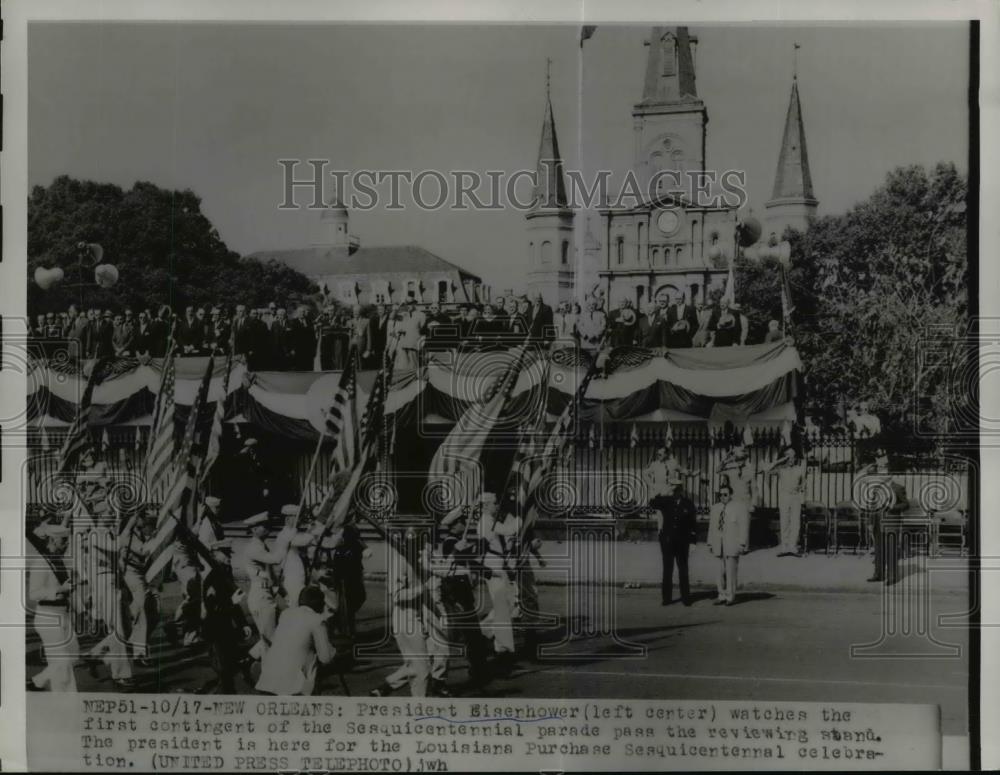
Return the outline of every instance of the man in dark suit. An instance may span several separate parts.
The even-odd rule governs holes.
[[[678,294],[667,312],[666,327],[666,348],[688,348],[692,346],[692,340],[695,333],[698,329],[698,321],[697,312],[694,306],[685,302],[683,294]]]
[[[136,356],[150,356],[153,345],[152,336],[153,328],[147,312],[144,310],[139,312],[137,325],[134,332],[133,345],[133,354]]]
[[[541,292],[537,292],[534,296],[531,314],[532,315],[529,328],[532,339],[539,341],[551,341],[555,338],[554,317],[553,309],[545,303]]]
[[[111,358],[115,356],[114,338],[115,330],[111,310],[105,310],[101,321],[97,328],[95,358]]]
[[[676,471],[667,484],[673,488],[670,495],[658,495],[651,499],[650,504],[658,513],[658,535],[660,544],[663,566],[661,593],[663,606],[672,603],[673,569],[676,562],[682,602],[686,606],[691,606],[688,566],[688,556],[690,544],[696,542],[696,521],[695,508],[692,502],[683,492],[683,479]]]
[[[170,340],[172,324],[172,312],[169,306],[164,305],[159,308],[157,318],[150,322],[150,336],[149,355],[154,358],[164,358],[170,345]]]
[[[194,306],[187,306],[183,318],[177,324],[175,332],[175,338],[177,342],[177,355],[186,356],[197,355],[200,351],[204,337],[204,328],[202,323],[196,315]]]
[[[234,355],[243,355],[249,360],[252,356],[254,348],[254,343],[252,339],[253,327],[250,323],[250,319],[247,314],[247,309],[245,305],[241,304],[236,306],[234,316],[231,323],[231,327],[234,344]]]
[[[272,368],[276,370],[285,370],[291,368],[292,361],[291,344],[291,338],[289,334],[289,324],[286,309],[283,307],[276,310],[276,316],[269,330],[270,347],[272,358]]]

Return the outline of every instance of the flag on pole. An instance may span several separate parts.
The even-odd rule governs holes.
[[[636,425],[634,422],[630,434],[630,448],[634,448],[638,446],[639,440],[639,436]]]
[[[512,360],[488,388],[484,398],[468,407],[435,453],[430,466],[428,476],[430,481],[451,481],[455,483],[454,491],[455,499],[468,504],[477,500],[484,490],[479,461],[488,437],[500,420],[521,371],[527,349],[526,343],[513,348],[510,352]],[[451,507],[457,506],[460,502],[452,502]]]
[[[356,369],[357,357],[356,348],[352,348],[341,376],[330,407],[326,414],[325,431],[334,440],[333,465],[329,475],[331,479],[339,472],[352,469],[357,461],[357,445],[358,431],[356,417],[357,374]]]
[[[207,477],[214,463],[218,457],[221,447],[221,440],[226,409],[225,405],[228,394],[233,358],[233,342],[231,337],[229,351],[227,356],[225,373],[221,394],[216,402],[212,425],[209,434],[204,456],[201,462],[201,466],[198,478],[199,483],[203,482]]]
[[[81,456],[93,447],[93,440],[89,428],[93,392],[96,385],[100,380],[105,365],[106,359],[98,359],[94,362],[74,419],[67,432],[66,438],[59,454],[57,468],[57,475],[65,474],[77,464]]]
[[[154,408],[153,422],[150,429],[150,439],[146,462],[146,476],[148,492],[151,497],[156,497],[165,479],[170,472],[175,451],[175,400],[176,366],[172,350],[164,362],[160,388]]]
[[[174,512],[178,510],[193,512],[193,497],[197,482],[198,461],[195,457],[198,417],[205,403],[214,369],[214,356],[210,358],[194,402],[191,406],[180,448],[171,468],[170,485],[160,507],[155,536],[149,544],[149,562],[146,572],[147,581],[155,581],[172,557],[172,549],[177,528]],[[190,529],[193,525],[193,519],[184,525]]]
[[[579,410],[591,382],[599,370],[595,359],[589,367],[572,399],[558,418],[546,442],[542,454],[520,467],[518,488],[518,503],[519,513],[522,518],[522,537],[538,518],[540,485],[553,465],[565,456],[573,443]],[[589,431],[593,434],[593,425]]]

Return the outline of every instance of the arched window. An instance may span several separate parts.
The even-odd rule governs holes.
[[[561,248],[561,265],[568,265],[569,249],[569,241],[563,240]]]
[[[551,262],[552,258],[552,242],[547,240],[541,243],[541,253],[540,260],[542,264],[547,264]]]
[[[643,252],[643,228],[644,224],[638,222],[637,227],[637,251],[636,255],[637,261],[642,262]]]
[[[660,252],[658,248],[653,248],[652,253],[652,263],[654,266],[658,264],[660,260]]]
[[[617,238],[616,247],[616,257],[618,266],[624,264],[624,237],[619,235]]]
[[[420,294],[419,281],[415,280],[409,280],[406,284],[406,291],[404,300],[408,300],[412,299],[418,302],[421,302]]]
[[[437,283],[437,301],[440,303],[444,303],[448,301],[450,285],[449,281],[445,280],[439,280]]]

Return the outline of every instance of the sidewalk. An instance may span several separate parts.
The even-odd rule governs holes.
[[[866,581],[873,573],[872,554],[811,554],[800,557],[777,557],[777,547],[752,551],[740,560],[740,587],[744,590],[782,589],[808,591],[845,591],[878,593],[884,585]],[[618,584],[637,583],[643,586],[659,586],[662,572],[659,544],[651,541],[618,541],[614,547],[614,572],[604,563],[584,563],[579,556],[574,562],[582,567],[573,574],[587,583]],[[913,557],[902,560],[900,566],[902,583],[929,587],[931,591],[965,594],[968,587],[968,559],[955,556],[937,558]],[[568,581],[568,569],[571,563],[565,542],[545,541],[541,550],[550,567],[540,569],[533,563],[540,584],[565,585]],[[715,588],[718,562],[703,543],[691,547],[689,559],[689,576],[693,587]],[[372,557],[365,562],[366,576],[380,579],[385,573],[384,544],[371,543]],[[588,555],[593,556],[592,549],[588,547]]]

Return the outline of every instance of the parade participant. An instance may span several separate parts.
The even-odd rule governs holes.
[[[330,555],[330,573],[328,578],[336,596],[336,620],[342,633],[353,643],[356,636],[356,616],[366,599],[363,560],[371,555],[371,551],[362,539],[360,532],[355,525],[348,523],[332,537]]]
[[[183,639],[183,645],[188,646],[197,642],[200,638],[201,624],[201,584],[202,560],[190,542],[178,539],[174,543],[172,559],[174,573],[182,591],[182,598],[175,611],[174,619],[167,628],[168,638],[175,641],[178,630]]]
[[[273,644],[262,659],[260,676],[256,686],[257,691],[275,695],[311,695],[315,685],[318,665],[331,663],[335,655],[335,650],[328,639],[323,592],[315,586],[309,586],[302,589],[296,605],[283,611],[273,637]]]
[[[203,501],[203,506],[197,527],[196,534],[198,540],[204,547],[209,547],[215,542],[224,538],[224,531],[220,517],[222,502],[220,498],[206,494]],[[202,556],[201,563],[203,573],[207,573],[211,569],[208,561]]]
[[[517,552],[515,595],[513,610],[513,617],[525,630],[525,652],[529,658],[534,659],[537,655],[537,644],[538,636],[536,624],[540,614],[538,593],[535,574],[532,565],[532,556],[541,569],[547,565],[541,554],[541,540],[535,537],[533,528],[529,528],[523,538],[525,550]]]
[[[67,527],[57,524],[42,524],[27,538],[45,561],[45,565],[29,568],[27,599],[34,612],[33,624],[43,644],[47,666],[28,680],[26,688],[30,691],[77,692],[74,670],[74,663],[79,648],[73,628],[69,601],[72,585],[62,559],[70,532]]]
[[[764,472],[778,477],[780,525],[780,543],[777,556],[799,556],[799,537],[801,521],[801,511],[804,499],[806,468],[805,463],[799,456],[793,446],[789,445],[782,450],[782,454]]]
[[[481,508],[478,525],[478,536],[486,542],[483,563],[492,609],[484,621],[484,632],[493,639],[496,667],[501,674],[509,673],[514,667],[513,602],[512,576],[509,564],[516,539],[520,534],[520,519],[512,514],[499,511],[495,494],[485,492],[481,499]]]
[[[667,483],[672,490],[671,495],[657,494],[650,501],[650,505],[656,510],[657,528],[663,565],[661,591],[661,604],[665,606],[672,603],[673,569],[676,562],[682,603],[689,607],[691,603],[688,569],[688,557],[690,544],[696,541],[696,516],[694,504],[684,493],[682,476],[675,471]]]
[[[96,666],[101,662],[107,665],[111,677],[117,688],[127,690],[133,686],[133,671],[126,647],[128,636],[123,615],[122,593],[117,582],[118,574],[116,566],[118,559],[118,525],[111,523],[99,523],[93,531],[92,546],[95,552],[94,613],[97,620],[104,623],[107,630],[105,637],[94,646],[85,658],[92,676],[96,678]]]
[[[242,671],[245,681],[251,682],[243,645],[251,633],[240,605],[246,594],[236,586],[231,567],[232,544],[229,539],[217,539],[205,545],[211,552],[213,561],[203,583],[203,596],[206,615],[202,623],[203,636],[209,648],[209,657],[217,677],[201,688],[203,693],[216,685],[219,693],[235,694],[235,674]]]
[[[445,613],[445,626],[449,642],[456,642],[464,644],[469,665],[469,688],[474,689],[482,688],[489,680],[488,657],[492,649],[491,642],[484,636],[479,622],[472,574],[482,568],[481,553],[475,542],[467,539],[468,518],[466,506],[458,506],[450,511],[441,521],[440,526],[446,533],[441,541],[440,554],[448,564],[443,575],[441,585],[441,600]]]
[[[280,569],[280,582],[285,594],[287,606],[294,606],[298,600],[300,593],[306,584],[305,564],[301,552],[314,543],[315,535],[308,530],[299,530],[298,523],[299,507],[293,503],[282,507],[281,513],[286,519],[286,523],[278,537],[277,542],[288,547]]]
[[[744,503],[733,499],[733,488],[727,484],[722,484],[719,489],[719,502],[712,507],[709,518],[709,530],[707,542],[710,552],[719,560],[718,595],[715,605],[723,604],[729,606],[734,605],[738,586],[738,571],[739,557],[747,552],[749,544],[749,513]]]
[[[403,665],[385,678],[384,682],[371,692],[372,696],[387,696],[409,684],[411,697],[425,697],[428,693],[431,667],[431,659],[427,641],[429,636],[426,609],[429,603],[427,586],[420,568],[421,542],[426,536],[419,536],[412,527],[407,529],[400,551],[388,552],[387,589],[391,604],[391,627],[403,660]]]
[[[156,532],[156,514],[150,513],[137,515],[130,528],[122,532],[118,539],[119,561],[124,570],[123,608],[127,605],[130,625],[127,629],[133,656],[136,663],[142,666],[148,666],[148,636],[155,623],[151,621],[150,611],[147,600],[149,590],[145,575],[149,552],[146,543]]]
[[[262,512],[244,520],[244,525],[249,528],[251,537],[246,550],[245,557],[250,584],[247,600],[248,610],[260,636],[260,642],[254,652],[258,658],[263,656],[272,643],[275,631],[277,615],[277,608],[275,600],[275,568],[281,565],[284,560],[287,547],[279,543],[271,550],[265,542],[268,532],[268,512]]]

